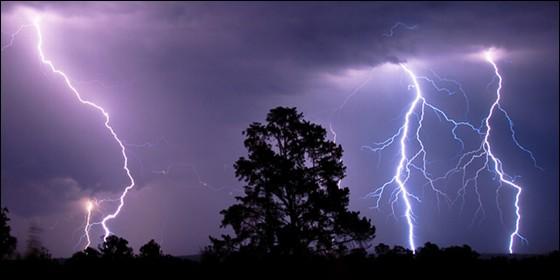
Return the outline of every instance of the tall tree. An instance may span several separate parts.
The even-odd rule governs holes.
[[[332,254],[345,252],[349,245],[361,248],[374,238],[375,228],[369,219],[359,217],[359,212],[348,211],[349,189],[338,185],[345,175],[345,168],[341,159],[343,150],[341,146],[326,139],[326,130],[320,126],[304,120],[303,115],[294,108],[277,107],[269,112],[266,124],[254,123],[243,133],[246,137],[244,144],[248,151],[248,157],[241,157],[234,165],[237,178],[245,182],[244,196],[236,197],[237,203],[220,212],[223,216],[222,227],[232,226],[236,236],[222,235],[222,239],[210,237],[213,245],[210,249],[218,253],[224,253],[241,250],[265,254]]]
[[[8,223],[11,220],[7,217],[9,212],[7,208],[1,208],[0,211],[0,261],[10,257],[14,252],[16,248],[17,243],[17,239],[11,235],[11,229]]]

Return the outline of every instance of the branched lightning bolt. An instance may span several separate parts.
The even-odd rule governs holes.
[[[121,149],[121,154],[124,160],[123,167],[130,182],[125,188],[119,199],[119,204],[116,210],[102,219],[101,224],[105,232],[104,241],[111,233],[107,225],[107,222],[117,217],[124,205],[124,200],[128,192],[134,187],[135,183],[134,179],[128,167],[128,159],[125,146],[113,128],[110,124],[110,117],[108,113],[105,109],[91,101],[84,99],[72,84],[68,76],[62,71],[56,68],[51,60],[47,59],[42,48],[43,44],[43,37],[38,19],[33,20],[33,26],[36,30],[38,42],[37,43],[37,49],[41,61],[44,65],[48,66],[53,73],[57,74],[63,78],[67,87],[72,91],[80,103],[87,105],[97,110],[104,116],[105,120],[104,125],[108,130]],[[86,225],[85,231],[89,230],[91,226],[88,222]]]
[[[409,87],[415,89],[415,97],[409,107],[405,115],[405,120],[402,126],[398,129],[396,133],[383,142],[375,143],[374,147],[368,146],[362,147],[374,152],[382,151],[393,144],[399,139],[400,153],[400,159],[393,177],[387,182],[367,196],[376,198],[375,208],[378,208],[381,199],[384,193],[385,188],[392,184],[396,184],[398,188],[394,189],[390,196],[392,198],[391,207],[394,216],[395,214],[394,205],[398,202],[399,194],[405,205],[405,217],[407,221],[409,231],[408,234],[409,247],[415,253],[414,230],[414,216],[410,198],[420,202],[419,198],[408,191],[406,185],[412,169],[419,171],[427,183],[436,194],[436,198],[438,202],[438,209],[440,204],[440,197],[444,197],[447,203],[452,202],[446,193],[436,187],[436,182],[427,170],[427,153],[423,142],[420,135],[424,119],[426,108],[431,109],[439,119],[452,125],[451,133],[456,141],[460,143],[462,148],[464,148],[463,140],[456,134],[456,130],[460,127],[466,127],[474,131],[478,134],[481,134],[480,129],[465,121],[457,121],[451,118],[442,110],[427,101],[423,95],[418,82],[421,79],[426,80],[438,90],[443,90],[432,80],[426,77],[419,77],[409,68],[404,63],[399,64],[413,82]],[[417,127],[414,137],[420,147],[410,156],[407,154],[406,141],[411,129],[411,118],[416,109],[420,108],[419,118],[416,123]],[[419,164],[414,162],[420,160]]]
[[[410,118],[416,106],[422,99],[421,90],[414,74],[404,64],[400,64],[404,71],[408,73],[413,81],[416,93],[415,97],[408,110],[405,116],[405,120],[404,127],[400,141],[401,151],[400,150],[401,157],[394,176],[394,180],[398,185],[401,196],[406,205],[405,214],[409,229],[408,236],[410,249],[415,253],[414,233],[413,214],[409,198],[411,196],[405,186],[405,182],[406,182],[410,173],[410,169],[409,168],[411,161],[407,160],[405,140],[408,134]],[[406,176],[403,180],[403,169],[406,169]],[[424,104],[422,104],[422,117],[423,119],[424,111]],[[419,125],[418,132],[420,129]]]
[[[497,108],[504,112],[510,124],[510,128],[515,141],[518,146],[520,146],[516,139],[511,120],[506,112],[500,107],[499,102],[501,97],[502,81],[502,77],[490,51],[485,52],[485,59],[491,64],[498,79],[498,86],[496,92],[496,98],[490,109],[489,113],[485,121],[487,129],[486,135],[484,139],[483,145],[486,152],[486,161],[488,161],[488,157],[490,157],[494,164],[494,171],[498,174],[500,181],[514,188],[516,192],[514,204],[515,208],[515,229],[510,235],[510,240],[508,249],[510,254],[513,253],[514,237],[518,237],[524,240],[524,237],[519,233],[519,229],[521,217],[520,210],[519,201],[522,190],[521,186],[514,183],[510,177],[504,174],[502,163],[492,152],[489,138],[491,130],[490,121],[496,108]],[[529,152],[533,160],[535,160],[531,152]],[[523,148],[521,148],[525,151],[529,151]]]
[[[440,82],[443,82],[453,84],[456,88],[456,90],[451,90],[446,87],[438,85],[434,79],[431,79],[425,76],[420,76],[416,77],[420,80],[423,80],[431,84],[436,91],[440,92],[444,92],[450,95],[454,95],[460,93],[465,102],[465,112],[464,116],[466,120],[470,110],[470,103],[466,93],[461,83],[455,80],[447,78],[444,78],[437,74],[435,71],[431,70],[432,75]]]
[[[500,104],[502,85],[503,79],[493,58],[491,50],[484,53],[485,60],[493,67],[495,77],[492,79],[498,81],[498,86],[496,90],[496,98],[492,104],[487,115],[483,120],[482,125],[485,129],[480,146],[476,149],[465,153],[460,156],[456,166],[444,175],[433,180],[435,182],[449,178],[452,174],[462,173],[462,187],[458,190],[456,200],[461,197],[464,206],[466,189],[472,183],[478,200],[478,207],[475,212],[473,223],[479,213],[485,214],[478,188],[478,182],[480,174],[486,170],[495,175],[494,179],[499,179],[498,187],[496,190],[496,204],[502,219],[502,211],[499,205],[498,200],[499,190],[506,184],[515,190],[515,198],[513,203],[515,210],[515,223],[514,228],[509,237],[509,244],[508,249],[509,253],[513,253],[513,246],[516,237],[524,241],[527,241],[519,232],[521,216],[519,201],[522,190],[522,188],[514,182],[516,177],[509,176],[503,170],[503,163],[492,151],[490,139],[491,126],[490,122],[496,111],[500,110],[504,115],[508,121],[510,131],[512,139],[517,147],[529,155],[532,160],[535,167],[541,170],[543,169],[538,165],[532,152],[520,144],[516,136],[512,120],[506,110]],[[469,167],[474,165],[477,160],[482,160],[483,164],[476,170],[473,176],[467,178],[466,172]],[[482,126],[479,131],[482,130]]]
[[[416,196],[410,193],[406,187],[412,169],[419,171],[427,181],[424,185],[429,185],[436,194],[439,209],[439,196],[445,197],[449,203],[449,197],[442,191],[435,186],[438,181],[445,180],[454,174],[458,173],[462,174],[462,183],[455,199],[451,202],[451,206],[461,197],[464,205],[466,189],[472,184],[478,203],[478,207],[474,213],[473,222],[480,215],[484,216],[485,212],[478,186],[479,175],[486,170],[494,175],[494,179],[499,181],[499,185],[496,191],[496,202],[501,218],[502,212],[498,202],[499,190],[505,185],[509,186],[515,190],[515,199],[513,203],[515,208],[515,226],[509,237],[509,244],[508,251],[513,254],[513,246],[516,237],[524,241],[527,241],[519,232],[521,213],[519,202],[522,189],[515,181],[518,176],[509,176],[503,170],[503,165],[501,160],[493,154],[489,138],[491,130],[490,121],[498,110],[503,113],[508,122],[512,140],[518,148],[529,155],[535,167],[542,170],[538,165],[532,152],[520,144],[516,136],[512,120],[507,112],[500,104],[502,84],[502,78],[489,50],[485,55],[485,59],[493,68],[495,76],[494,80],[498,80],[498,87],[496,91],[496,98],[492,104],[487,116],[483,120],[480,126],[476,126],[467,121],[457,121],[451,118],[441,109],[428,102],[423,95],[418,84],[418,80],[425,80],[437,90],[452,94],[456,92],[444,87],[439,86],[435,81],[427,77],[415,75],[404,63],[400,65],[413,82],[408,88],[415,88],[416,94],[415,98],[408,108],[403,125],[398,129],[396,133],[384,141],[376,143],[372,146],[363,146],[369,150],[375,152],[381,151],[398,141],[400,148],[400,161],[396,168],[394,176],[388,181],[368,195],[376,199],[375,208],[379,207],[379,202],[388,186],[394,184],[398,186],[390,193],[391,208],[395,216],[394,205],[399,201],[399,194],[405,205],[405,215],[409,229],[408,233],[409,245],[414,253],[414,214],[410,199],[421,200]],[[431,109],[439,119],[452,125],[451,133],[454,140],[461,144],[461,149],[456,166],[440,177],[434,177],[426,170],[426,152],[420,135],[426,107]],[[457,135],[456,130],[460,127],[465,127],[478,136],[481,142],[480,146],[470,151],[465,151],[464,141]],[[413,125],[417,125],[415,140],[419,147],[415,152],[408,155],[406,139],[410,135],[411,116],[419,107],[418,121]],[[468,99],[460,83],[453,80],[443,78],[431,71],[437,80],[455,84],[457,91],[461,93],[465,99],[467,106],[465,117],[468,112]],[[479,161],[483,162],[481,166],[477,168],[472,176],[466,176],[467,169],[474,166]],[[420,164],[415,163],[415,159],[421,159]]]

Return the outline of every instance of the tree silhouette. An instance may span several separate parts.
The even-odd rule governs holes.
[[[320,126],[304,120],[303,115],[294,108],[277,107],[268,113],[267,124],[253,123],[243,132],[246,137],[244,144],[248,151],[248,158],[242,157],[235,163],[236,177],[246,183],[243,197],[236,197],[238,203],[220,212],[223,216],[222,227],[231,226],[236,236],[222,235],[222,239],[210,237],[213,244],[209,249],[218,254],[239,251],[261,254],[298,255],[313,253],[318,254],[337,254],[346,252],[348,246],[363,247],[374,238],[375,228],[368,219],[359,217],[359,212],[348,211],[349,195],[349,188],[339,187],[339,182],[345,177],[345,168],[341,159],[343,150],[340,145],[326,139],[326,130]]]
[[[443,252],[446,258],[461,259],[459,260],[466,261],[471,261],[476,260],[479,256],[480,255],[469,246],[468,245],[464,245],[462,246],[451,246],[444,249]]]
[[[159,244],[152,239],[147,243],[144,245],[139,249],[140,253],[140,257],[144,258],[151,259],[161,258],[163,255],[163,253]]]
[[[7,216],[9,212],[7,208],[1,208],[0,211],[0,261],[11,257],[15,250],[17,243],[17,239],[10,234],[11,229],[8,223],[11,220]]]
[[[128,242],[126,239],[113,235],[107,237],[106,241],[99,245],[99,251],[101,251],[103,259],[114,260],[120,260],[129,259],[133,257],[133,249],[128,246]]]
[[[387,245],[383,243],[379,243],[376,247],[375,245],[375,252],[378,256],[387,254],[390,250],[390,246]]]
[[[85,250],[74,253],[71,258],[71,262],[78,263],[92,263],[98,261],[101,257],[101,253],[97,250],[93,248],[89,247],[85,249]]]
[[[27,245],[27,249],[25,255],[26,259],[37,260],[47,260],[51,259],[51,255],[47,248],[43,246],[42,242],[40,237],[43,231],[43,229],[37,225],[33,223],[30,226],[28,236]]]
[[[426,242],[423,247],[419,248],[416,257],[420,259],[432,260],[435,259],[440,258],[442,254],[442,252],[437,245],[430,242]]]

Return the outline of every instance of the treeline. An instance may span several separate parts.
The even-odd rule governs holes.
[[[241,251],[222,256],[210,250],[204,250],[198,260],[176,257],[164,254],[158,244],[153,240],[142,246],[136,255],[125,239],[112,235],[96,249],[91,247],[76,253],[69,259],[54,259],[47,254],[5,259],[0,262],[0,271],[2,276],[14,276],[9,279],[22,279],[27,276],[54,276],[74,279],[100,277],[142,277],[146,275],[204,278],[226,277],[230,279],[245,278],[256,278],[263,279],[293,277],[307,277],[333,279],[354,279],[366,277],[386,276],[403,277],[462,278],[466,276],[491,276],[517,278],[523,276],[533,277],[542,276],[550,277],[558,272],[560,256],[558,250],[546,255],[524,256],[508,255],[483,258],[467,245],[441,248],[430,242],[417,249],[416,254],[401,246],[391,247],[382,243],[374,247],[374,252],[370,253],[363,249],[353,249],[342,255],[320,255],[316,254],[290,255],[273,254],[259,255]]]
[[[128,279],[132,277],[183,278],[189,278],[268,279],[295,277],[304,277],[332,279],[356,279],[366,277],[390,276],[399,278],[410,277],[453,278],[497,276],[501,279],[527,277],[532,279],[549,278],[557,273],[560,262],[560,252],[556,251],[545,255],[526,256],[508,255],[481,258],[480,254],[466,245],[441,248],[429,242],[417,249],[416,254],[401,246],[391,247],[382,243],[369,250],[363,247],[356,247],[352,249],[327,251],[306,250],[296,253],[285,250],[263,250],[259,247],[246,245],[234,250],[217,250],[216,246],[209,246],[204,249],[196,260],[164,254],[159,244],[152,239],[140,248],[136,254],[126,239],[112,235],[96,248],[89,247],[82,251],[77,252],[67,259],[54,259],[40,241],[38,228],[32,226],[26,250],[22,255],[15,253],[17,239],[10,235],[6,208],[0,210],[0,276],[4,279],[30,279],[55,277],[72,279],[118,277]]]

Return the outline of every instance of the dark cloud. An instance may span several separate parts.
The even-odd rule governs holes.
[[[54,177],[47,180],[43,180],[39,182],[35,181],[31,181],[23,182],[24,181],[8,182],[4,181],[2,185],[11,186],[4,189],[3,194],[12,200],[21,202],[12,205],[11,211],[20,215],[27,217],[41,216],[47,213],[52,214],[66,214],[60,212],[69,211],[74,211],[67,205],[77,201],[88,195],[78,183],[73,178],[58,178]]]

